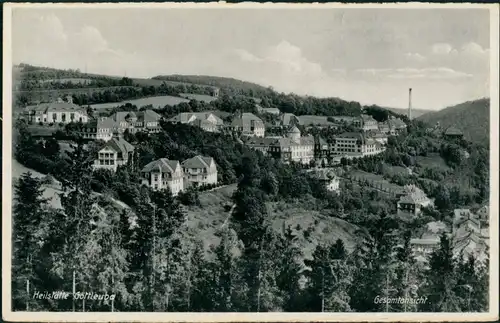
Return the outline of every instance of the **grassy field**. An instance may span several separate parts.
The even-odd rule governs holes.
[[[187,99],[192,100],[196,100],[201,102],[205,102],[209,103],[213,101],[217,100],[217,98],[209,95],[193,94],[185,93],[181,93],[180,96]]]
[[[383,189],[381,190],[394,192],[394,193],[402,191],[403,187],[396,184],[391,183],[383,178],[381,175],[366,172],[357,170],[350,172],[350,176],[358,180],[366,180],[370,182],[373,187]]]
[[[309,258],[316,245],[320,242],[333,242],[339,238],[343,240],[347,249],[352,250],[356,242],[355,232],[357,227],[343,220],[327,216],[315,211],[312,212],[302,205],[290,205],[284,202],[278,203],[268,203],[268,209],[272,220],[272,227],[278,232],[282,232],[283,224],[290,225],[299,236],[299,240],[306,258]],[[189,225],[192,231],[205,242],[205,246],[207,249],[212,245],[217,245],[220,241],[215,235],[216,231],[224,224],[230,213],[223,206],[232,204],[231,198],[236,188],[236,183],[213,191],[200,193],[200,198],[201,206],[197,207],[192,206],[187,208]],[[311,227],[311,241],[305,240],[304,231]],[[301,225],[297,231],[297,225]]]
[[[451,169],[450,168],[446,163],[443,158],[442,158],[437,154],[433,155],[430,155],[425,157],[423,156],[417,156],[416,160],[417,164],[421,166],[422,167],[432,168],[436,168],[447,171]]]
[[[295,205],[291,205],[283,202],[269,204],[269,208],[273,220],[273,227],[276,231],[281,232],[284,224],[286,227],[291,226],[295,233],[299,237],[299,241],[305,258],[311,258],[312,253],[318,243],[333,243],[338,239],[342,239],[347,250],[352,251],[356,244],[357,239],[355,233],[358,227],[341,219],[336,218],[325,215],[317,211],[312,211],[304,206],[299,204]],[[310,240],[307,240],[305,236],[309,227],[311,231]]]
[[[139,108],[147,105],[151,105],[155,108],[162,108],[166,105],[173,106],[183,102],[189,102],[189,100],[177,97],[169,96],[154,96],[156,97],[151,97],[125,101],[114,103],[107,103],[91,105],[93,106],[91,107],[97,110],[106,109],[110,109],[129,103],[135,105]]]
[[[88,78],[63,78],[59,79],[54,79],[40,80],[41,83],[48,83],[52,82],[61,83],[78,83],[87,84],[91,83],[92,80]]]
[[[201,206],[192,206],[186,207],[188,218],[188,222],[189,226],[204,243],[207,250],[212,245],[216,245],[219,243],[219,239],[215,235],[216,231],[221,227],[229,215],[229,212],[225,210],[224,206],[227,204],[232,204],[232,195],[238,186],[234,184],[222,188],[207,192],[203,192],[199,194]]]

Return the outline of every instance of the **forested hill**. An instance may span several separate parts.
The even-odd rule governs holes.
[[[442,128],[446,129],[448,127],[452,126],[461,130],[464,134],[466,139],[478,143],[485,142],[489,142],[490,122],[490,98],[485,98],[477,100],[470,101],[446,108],[439,111],[426,114],[417,119],[433,125],[439,122]]]
[[[268,94],[273,91],[271,88],[267,88],[261,85],[253,83],[232,78],[224,77],[211,76],[201,75],[162,75],[151,78],[154,79],[168,81],[187,83],[200,84],[212,86],[227,90],[231,90],[237,93],[232,94],[242,94],[253,93],[257,95],[263,95]]]

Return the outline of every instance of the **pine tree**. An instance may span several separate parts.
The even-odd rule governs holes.
[[[411,232],[407,231],[404,236],[403,245],[397,248],[396,257],[398,262],[395,270],[396,276],[395,283],[395,287],[397,291],[397,296],[406,300],[411,299],[417,299],[418,297],[419,278],[416,263],[410,243],[411,237]],[[409,303],[406,301],[398,306],[397,310],[404,312],[412,312],[417,311],[417,304]]]
[[[460,307],[459,300],[455,292],[456,284],[455,270],[457,265],[453,255],[453,250],[450,239],[447,235],[443,233],[440,239],[440,247],[431,254],[429,262],[429,268],[426,273],[426,284],[425,292],[428,297],[428,301],[422,306],[422,310],[442,312],[454,312],[459,311]]]
[[[456,269],[457,284],[455,290],[460,303],[460,310],[466,312],[481,312],[488,311],[489,295],[488,296],[489,284],[487,267],[479,261],[471,254],[466,260],[458,263]]]
[[[41,245],[47,233],[45,226],[43,225],[46,220],[47,213],[46,209],[47,201],[43,196],[43,192],[42,181],[33,177],[31,173],[29,172],[21,175],[18,181],[15,185],[15,193],[13,212],[13,233],[12,286],[13,308],[18,309],[29,310],[30,296],[26,294],[29,287],[33,291],[40,282],[39,282],[35,274],[36,267],[44,260],[41,257]]]
[[[284,311],[301,311],[304,306],[302,290],[300,283],[302,268],[301,262],[302,260],[302,251],[299,246],[297,236],[294,234],[290,226],[285,229],[283,238],[278,241],[278,250],[280,250],[280,255],[279,274],[277,280],[278,287],[279,287],[282,294]]]
[[[235,285],[237,281],[239,273],[238,263],[238,258],[243,248],[242,244],[239,240],[234,230],[225,227],[217,234],[220,238],[220,242],[213,250],[215,256],[215,260],[213,264],[214,285],[211,286],[213,295],[214,311],[223,312],[235,311]]]

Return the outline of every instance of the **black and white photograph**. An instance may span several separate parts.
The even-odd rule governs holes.
[[[361,320],[498,320],[498,159],[498,5],[387,5],[159,4],[6,4],[4,8],[4,93],[2,121],[3,319],[26,321],[212,321],[340,321],[354,317]]]

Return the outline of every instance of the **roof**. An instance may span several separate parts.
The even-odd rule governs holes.
[[[295,126],[292,126],[288,131],[288,133],[291,133],[300,134],[300,130]]]
[[[299,120],[299,124],[308,126],[312,125],[329,126],[336,125],[332,122],[328,121],[328,117],[327,116],[307,115],[302,115],[296,118]]]
[[[210,166],[213,162],[213,158],[211,157],[206,157],[198,155],[194,157],[186,160],[182,162],[182,166],[185,168],[193,169],[193,168],[197,169],[204,168],[209,168]]]
[[[370,115],[362,114],[361,117],[364,122],[376,122],[376,120]]]
[[[370,130],[366,132],[365,131],[365,135],[368,137],[375,138],[387,138],[387,135],[383,133],[379,130]]]
[[[288,113],[283,113],[280,118],[280,119],[282,125],[287,126],[291,124],[293,122],[299,123],[300,125],[300,119],[296,116],[294,114]]]
[[[398,118],[390,118],[387,122],[390,128],[397,129],[406,128],[406,125],[403,120],[402,120]]]
[[[29,106],[25,109],[28,111],[33,111],[37,114],[55,112],[78,112],[86,115],[86,109],[77,105],[73,103],[63,102],[54,102],[50,103],[42,103],[38,105],[34,106]]]
[[[234,127],[247,127],[252,125],[253,122],[255,126],[261,127],[265,127],[263,121],[252,113],[242,113],[241,116],[234,118],[231,124]]]
[[[463,132],[460,130],[454,127],[450,127],[446,129],[445,134],[446,135],[463,135]]]
[[[151,162],[145,166],[142,170],[142,172],[149,172],[156,171],[169,173],[173,173],[179,164],[179,161],[166,159],[167,158],[162,158]]]
[[[399,202],[402,203],[412,203],[412,204],[424,202],[424,201],[429,200],[425,193],[419,188],[414,185],[405,185],[403,189],[405,195],[401,196]]]
[[[161,116],[152,110],[145,110],[143,111],[137,111],[139,112],[131,111],[121,111],[117,112],[110,117],[111,118],[116,122],[118,123],[125,122],[130,122],[127,120],[131,119],[135,119],[139,122],[145,122],[143,123],[154,122],[161,120]]]
[[[315,139],[315,144],[318,145],[322,146],[327,145],[328,145],[328,143],[324,138],[320,136],[316,136]]]
[[[338,138],[353,139],[359,140],[363,143],[365,142],[365,138],[362,133],[356,132],[345,132],[334,137]]]
[[[168,120],[172,122],[191,123],[197,121],[199,125],[201,121],[202,122],[208,122],[214,124],[221,125],[223,124],[223,120],[213,112],[190,112],[186,113],[181,113],[177,115],[170,119]],[[208,119],[210,118],[216,121],[214,122],[208,120]]]
[[[110,148],[117,152],[119,152],[125,155],[129,153],[130,152],[134,151],[135,147],[122,138],[120,136],[119,138],[113,137],[113,138],[106,142],[101,149],[106,148]]]

